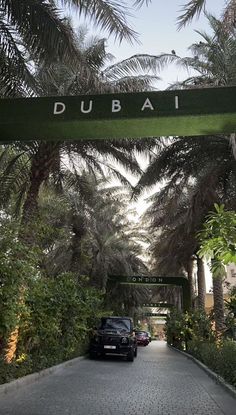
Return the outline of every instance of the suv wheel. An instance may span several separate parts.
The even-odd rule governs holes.
[[[134,349],[131,349],[128,354],[127,357],[127,361],[133,362],[134,358]]]

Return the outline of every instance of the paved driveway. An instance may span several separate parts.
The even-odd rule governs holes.
[[[93,361],[86,359],[78,361],[72,366],[67,366],[56,373],[47,376],[30,385],[23,386],[16,391],[9,392],[5,395],[0,395],[0,415],[141,415],[236,415],[236,400],[217,384],[201,369],[193,362],[182,355],[168,348],[164,342],[156,341],[147,346],[138,348],[138,356],[133,363],[117,358],[109,358]]]

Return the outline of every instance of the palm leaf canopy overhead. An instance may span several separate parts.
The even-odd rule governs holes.
[[[64,15],[71,7],[81,15],[82,14],[89,18],[102,29],[107,30],[108,34],[112,34],[120,41],[125,39],[131,42],[137,40],[137,33],[128,25],[127,18],[130,14],[130,10],[125,2],[104,0],[12,0],[0,0],[0,73],[1,77],[0,88],[0,96],[27,96],[35,92],[36,86],[32,74],[35,64],[55,62],[67,62],[75,63],[78,58],[78,50],[75,46],[74,34],[68,18]]]

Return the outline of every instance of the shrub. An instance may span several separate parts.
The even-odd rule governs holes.
[[[167,318],[165,328],[166,335],[168,344],[170,344],[179,349],[188,349],[191,341],[198,338],[198,341],[205,340],[214,341],[214,333],[212,329],[212,324],[211,319],[207,316],[205,312],[197,310],[198,311],[182,313],[174,309]]]
[[[208,367],[221,376],[227,381],[236,387],[236,343],[231,340],[223,340],[220,344],[207,342],[201,342],[196,339],[190,342],[190,347],[188,351],[190,353],[199,360],[201,361]]]

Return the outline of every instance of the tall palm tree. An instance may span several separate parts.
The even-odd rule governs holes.
[[[18,0],[0,0],[0,66],[1,70],[0,91],[0,96],[7,96],[28,95],[34,93],[37,88],[33,75],[35,64],[53,62],[57,61],[62,62],[74,62],[79,58],[78,54],[78,50],[75,46],[73,31],[65,14],[71,7],[76,12],[81,13],[92,20],[99,27],[108,31],[108,34],[113,34],[120,42],[124,39],[131,41],[137,40],[137,35],[127,22],[127,18],[130,8],[126,4],[108,0],[26,0],[22,1]]]
[[[164,188],[163,193],[168,200],[168,192],[172,191],[181,200],[183,190],[186,191],[186,184],[190,190],[194,183],[195,190],[190,198],[187,217],[183,221],[188,234],[194,234],[200,228],[206,214],[216,200],[226,200],[229,205],[233,203],[235,176],[233,154],[228,146],[234,144],[235,139],[227,137],[188,137],[174,140],[156,157],[139,183],[137,188],[141,189],[143,185],[150,186],[164,178],[168,179],[168,183]],[[193,57],[181,58],[175,55],[163,55],[163,62],[175,62],[190,69],[195,69],[195,74],[184,81],[173,85],[172,88],[196,88],[208,86],[235,85],[236,81],[235,75],[236,45],[235,32],[225,30],[224,23],[209,15],[208,18],[213,35],[208,35],[203,32],[199,32],[203,39],[189,48],[193,54]],[[220,295],[215,295],[215,303],[220,305],[221,300]],[[198,259],[199,269],[199,276],[203,271]],[[169,211],[170,216],[175,220],[175,215]],[[200,282],[199,293],[204,288]],[[188,240],[184,232],[183,242]],[[214,281],[214,285],[218,283],[222,281]],[[215,161],[220,161],[219,166]]]
[[[71,29],[57,10],[53,1],[35,0],[37,1],[27,0],[23,1],[13,0],[0,0],[0,37],[1,41],[0,54],[1,79],[0,88],[0,92],[1,96],[5,96],[26,95],[36,87],[29,60],[37,62],[47,62],[53,59],[58,59],[64,61],[68,59],[71,61],[75,59],[76,52],[73,33]]]
[[[176,194],[176,198],[180,200],[186,192],[186,187],[191,190],[188,195],[189,200],[182,223],[182,234],[179,235],[179,241],[183,244],[183,248],[188,253],[189,245],[189,241],[186,235],[192,235],[193,239],[193,244],[197,247],[195,236],[197,231],[199,231],[209,210],[213,208],[214,203],[224,203],[228,209],[236,209],[236,169],[235,160],[229,145],[230,139],[226,137],[214,136],[199,137],[181,137],[175,138],[167,145],[161,151],[140,180],[138,186],[139,189],[150,186],[163,179],[167,180],[166,184],[162,192]],[[214,306],[216,310],[222,310],[222,279],[219,275],[214,281],[213,289],[214,301]],[[169,210],[167,214],[174,219],[176,215]],[[216,315],[220,321],[220,313],[216,312]]]
[[[72,142],[45,142],[15,143],[14,147],[18,153],[14,160],[18,162],[21,155],[30,165],[29,179],[23,180],[27,177],[22,175],[21,189],[27,190],[23,207],[22,222],[25,226],[34,216],[37,209],[37,200],[40,187],[43,182],[48,179],[50,174],[60,179],[61,175],[61,165],[64,161],[66,156],[71,164],[71,168],[75,171],[77,165],[86,165],[91,170],[102,172],[102,165],[106,165],[115,176],[121,179],[123,183],[128,184],[128,182],[118,169],[113,167],[111,163],[114,161],[132,174],[140,174],[140,168],[135,156],[139,152],[147,151],[156,143],[156,139],[136,140],[125,139],[119,140],[92,140],[86,141],[80,140]],[[93,43],[85,44],[80,38],[81,46],[79,50],[81,58],[75,66],[57,64],[44,67],[38,70],[37,79],[42,94],[47,95],[85,93],[98,93],[103,92],[147,90],[156,76],[146,75],[138,75],[140,70],[152,69],[156,71],[159,67],[158,61],[156,57],[144,55],[135,56],[104,68],[105,63],[110,56],[106,54],[104,39],[93,39]],[[13,161],[10,168],[6,168],[6,174],[2,176],[2,186],[7,190],[9,174],[13,165]],[[25,193],[21,191],[19,196],[24,197]]]
[[[193,193],[193,188],[187,188],[183,180],[182,182],[173,184],[173,183],[166,184],[162,189],[150,197],[151,205],[144,214],[145,222],[149,224],[151,239],[152,241],[150,247],[153,258],[153,271],[162,275],[173,276],[185,274],[189,281],[191,303],[194,307],[193,264],[197,248],[197,244],[193,230],[186,226],[186,215],[188,211],[190,200],[190,192]],[[200,277],[204,278],[204,274],[200,273]],[[198,283],[204,287],[204,282]],[[203,307],[201,302],[200,307]]]
[[[139,257],[142,253],[142,248],[137,241],[137,237],[132,230],[132,225],[127,218],[127,202],[129,202],[129,193],[121,186],[108,186],[109,182],[101,177],[92,175],[84,171],[78,178],[68,171],[60,194],[51,182],[48,191],[48,184],[42,187],[39,202],[41,219],[52,232],[48,235],[42,235],[40,248],[45,254],[45,265],[48,275],[56,276],[62,272],[72,271],[81,279],[81,275],[89,276],[89,283],[106,292],[107,307],[120,312],[132,312],[147,299],[148,289],[124,287],[119,284],[109,280],[109,275],[124,275],[147,274],[147,267]]]

